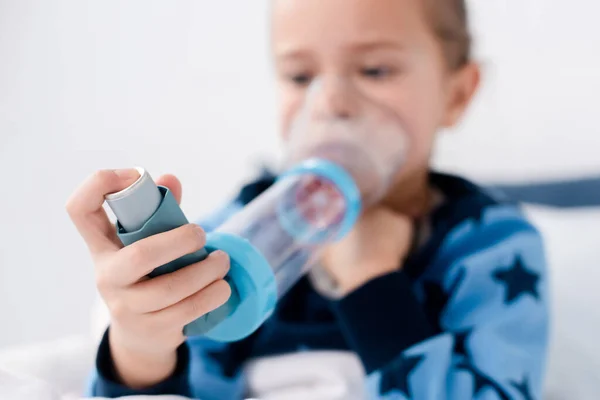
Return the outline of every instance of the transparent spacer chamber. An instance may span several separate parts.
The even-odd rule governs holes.
[[[317,261],[321,251],[324,246],[342,237],[354,224],[360,211],[360,194],[348,175],[336,165],[323,160],[315,159],[304,163],[296,169],[281,177],[272,187],[217,229],[217,232],[232,234],[248,240],[265,259],[271,268],[275,278],[279,297],[286,293],[308,270]]]

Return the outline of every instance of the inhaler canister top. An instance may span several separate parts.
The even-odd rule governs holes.
[[[125,189],[105,196],[105,200],[115,215],[121,226],[127,232],[134,232],[142,228],[144,225],[156,211],[160,205],[162,200],[162,196],[156,184],[146,170],[140,167],[135,167],[141,176],[134,183]]]

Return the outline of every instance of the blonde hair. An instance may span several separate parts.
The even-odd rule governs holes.
[[[442,47],[447,64],[451,70],[455,70],[459,69],[469,62],[471,58],[472,37],[470,33],[467,8],[465,0],[425,0],[426,8],[426,12],[435,33],[441,42]]]

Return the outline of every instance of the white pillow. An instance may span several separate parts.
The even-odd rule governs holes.
[[[552,300],[552,337],[546,389],[546,399],[556,400],[561,399],[595,400],[600,399],[600,344],[597,337],[600,332],[600,291],[598,287],[600,280],[600,208],[565,210],[552,209],[535,206],[525,206],[526,212],[532,221],[540,230],[545,240],[550,272]]]

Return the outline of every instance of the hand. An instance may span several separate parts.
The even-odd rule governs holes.
[[[380,206],[366,211],[360,218],[353,230],[343,239],[325,249],[321,262],[323,266],[338,284],[342,294],[348,294],[371,280],[400,269],[411,247],[413,236],[413,225],[411,220],[407,217],[394,212],[382,206]]]
[[[225,303],[232,292],[229,286],[223,279],[229,270],[229,260],[226,254],[219,252],[212,253],[207,259],[174,272],[151,279],[146,278],[147,274],[159,266],[200,249],[205,245],[205,234],[199,226],[191,224],[141,240],[124,248],[116,235],[114,224],[110,222],[103,208],[104,196],[121,190],[132,184],[140,175],[134,170],[105,170],[96,173],[85,181],[75,192],[67,203],[67,211],[87,245],[94,261],[97,287],[110,312],[111,322],[109,341],[112,358],[119,376],[124,384],[136,388],[151,386],[167,378],[172,374],[176,365],[176,350],[185,340],[182,331],[184,326]],[[175,176],[166,176],[158,180],[157,184],[169,187],[179,203],[181,197],[181,185]]]

